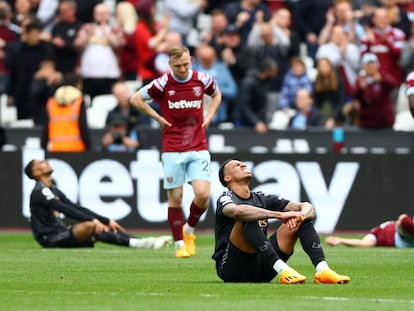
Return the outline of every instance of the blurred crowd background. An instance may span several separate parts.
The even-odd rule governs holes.
[[[330,130],[338,126],[359,129],[388,129],[396,131],[414,131],[414,123],[410,115],[405,94],[405,78],[414,68],[414,0],[255,0],[130,0],[126,1],[104,0],[0,0],[0,61],[1,127],[46,127],[50,121],[46,104],[62,85],[70,85],[80,90],[85,103],[84,126],[90,129],[115,127],[125,123],[127,133],[142,126],[157,127],[155,123],[128,105],[128,99],[136,90],[169,70],[167,51],[172,45],[181,44],[188,46],[192,52],[194,69],[208,73],[216,79],[223,93],[223,102],[211,126],[226,129],[249,127],[260,134],[273,130],[320,128]],[[139,148],[135,142],[132,149]]]

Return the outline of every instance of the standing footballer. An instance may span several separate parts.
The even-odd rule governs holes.
[[[141,88],[131,99],[131,103],[144,113],[156,120],[162,128],[162,160],[164,172],[164,187],[167,191],[168,201],[168,220],[175,243],[175,258],[187,258],[196,254],[194,229],[200,218],[208,206],[210,194],[210,170],[211,158],[208,148],[205,131],[211,122],[221,102],[221,92],[213,78],[206,74],[191,70],[191,56],[189,50],[184,46],[173,46],[168,52],[171,71]],[[190,214],[186,223],[184,221],[182,206],[183,186],[185,182],[190,182],[194,192],[194,198],[190,207]],[[146,101],[153,100],[160,105],[161,115],[154,110]],[[204,117],[204,94],[211,97],[207,112]]]

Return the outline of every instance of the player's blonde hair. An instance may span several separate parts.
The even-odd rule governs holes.
[[[189,49],[185,46],[181,45],[177,45],[172,47],[168,50],[168,54],[170,58],[179,58],[185,53],[191,54],[190,53]]]

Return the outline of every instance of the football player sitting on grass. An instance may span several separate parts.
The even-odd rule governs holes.
[[[30,179],[34,179],[36,183],[32,191],[30,198],[30,210],[31,214],[30,223],[34,237],[41,246],[48,248],[52,248],[93,247],[96,241],[100,241],[121,246],[137,248],[146,248],[159,249],[169,245],[173,242],[171,236],[137,238],[127,233],[125,229],[115,221],[100,215],[84,207],[79,206],[68,199],[63,192],[58,189],[53,183],[51,177],[53,169],[47,160],[35,160],[30,161],[25,167],[24,172]],[[60,217],[61,214],[80,222],[73,225],[66,226]]]
[[[351,280],[348,276],[338,274],[329,267],[325,257],[319,237],[313,225],[313,221],[315,217],[315,209],[310,203],[289,201],[276,195],[266,195],[261,192],[250,191],[249,185],[252,175],[246,164],[234,159],[229,159],[222,164],[219,170],[219,179],[222,185],[229,189],[218,198],[217,205],[215,230],[216,244],[213,258],[216,262],[217,275],[225,282],[270,282],[278,273],[280,284],[296,284],[305,282],[306,277],[297,272],[286,263],[293,253],[297,238],[301,243],[302,247],[311,260],[316,270],[314,277],[314,283],[345,284]],[[274,234],[267,238],[268,219],[279,219],[282,223]]]

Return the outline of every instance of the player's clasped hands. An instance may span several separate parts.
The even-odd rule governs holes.
[[[298,227],[303,221],[304,220],[304,216],[302,212],[288,211],[290,212],[282,212],[283,216],[280,218],[282,222],[286,224],[286,226],[290,229],[294,229]]]
[[[110,220],[108,224],[109,230],[116,233],[120,231],[122,232],[126,232],[126,229],[121,226],[120,224],[113,220]]]

